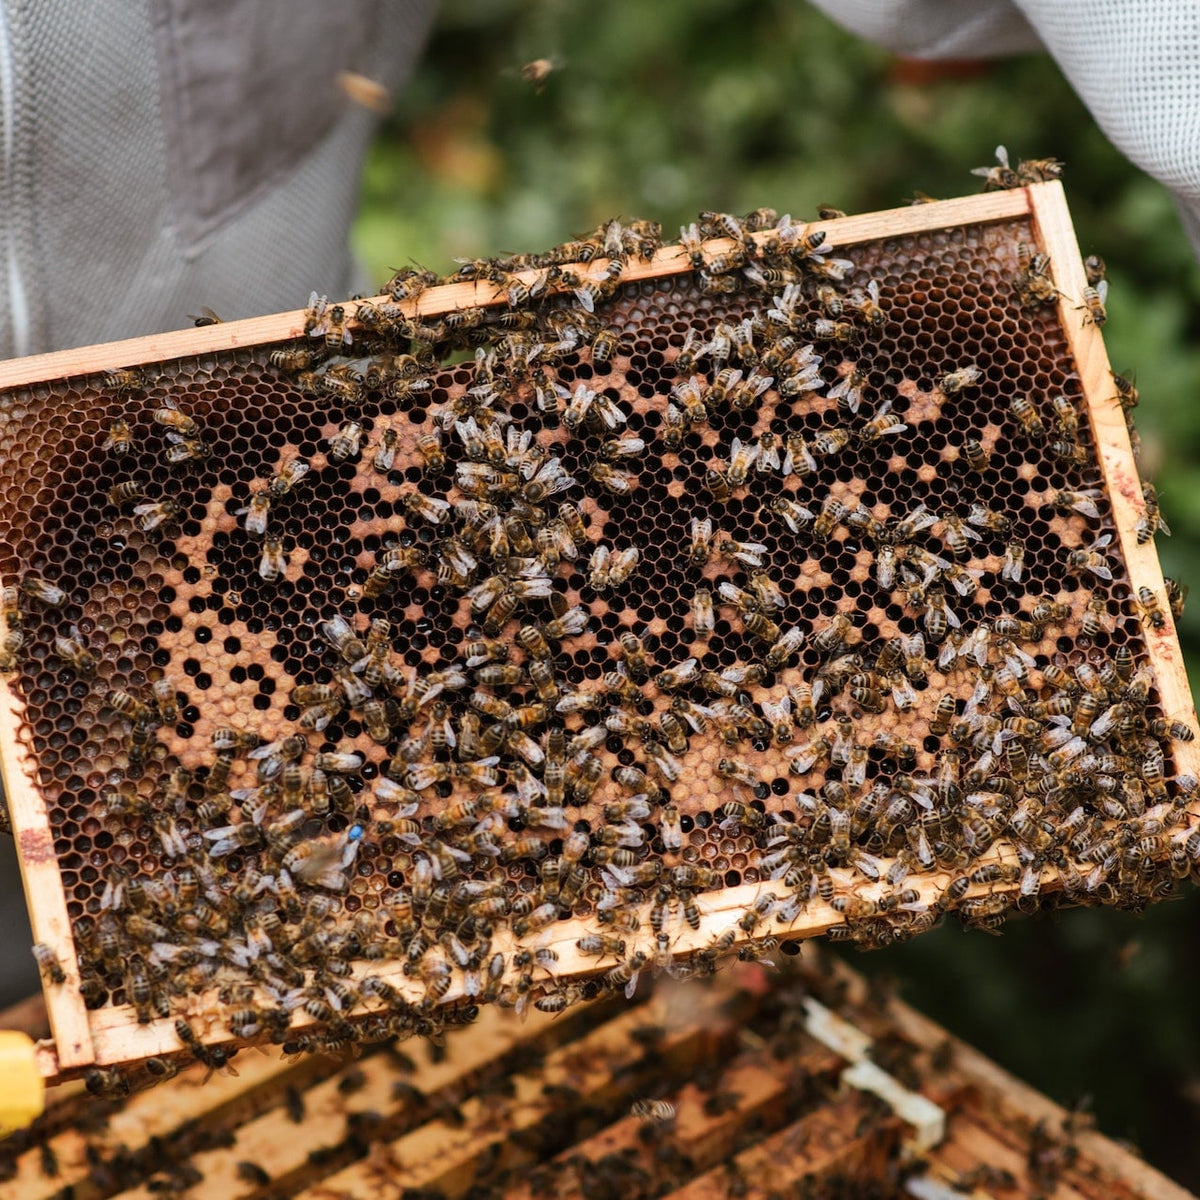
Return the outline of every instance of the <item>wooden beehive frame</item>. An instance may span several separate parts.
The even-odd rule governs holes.
[[[451,1039],[439,1060],[427,1062],[424,1046],[409,1045],[423,1104],[392,1086],[405,1072],[384,1052],[348,1064],[323,1056],[288,1062],[275,1050],[240,1061],[238,1075],[218,1074],[200,1088],[201,1066],[193,1065],[172,1081],[134,1095],[89,1134],[73,1116],[93,1101],[75,1084],[60,1089],[33,1141],[16,1154],[7,1194],[15,1200],[43,1200],[65,1187],[89,1188],[89,1171],[119,1156],[136,1163],[152,1141],[169,1156],[187,1143],[189,1130],[227,1129],[230,1136],[185,1154],[202,1177],[189,1192],[199,1200],[249,1195],[253,1186],[238,1173],[238,1162],[252,1161],[270,1176],[273,1194],[316,1200],[331,1194],[369,1197],[385,1186],[437,1188],[448,1196],[462,1195],[480,1163],[494,1162],[491,1143],[511,1132],[505,1200],[528,1200],[533,1194],[520,1133],[555,1120],[556,1086],[565,1078],[580,1103],[606,1102],[614,1117],[542,1161],[560,1167],[565,1194],[573,1195],[570,1163],[577,1155],[594,1160],[615,1153],[646,1161],[639,1121],[623,1110],[629,1096],[654,1087],[629,1032],[659,1024],[665,1029],[657,1050],[678,1080],[670,1093],[679,1110],[670,1143],[688,1157],[687,1171],[670,1194],[691,1199],[724,1195],[735,1164],[759,1196],[801,1177],[816,1179],[859,1168],[867,1179],[888,1178],[907,1131],[901,1118],[837,1082],[848,1061],[808,1034],[799,1039],[791,1056],[773,1061],[738,1031],[765,995],[761,968],[748,968],[739,979],[727,974],[709,988],[665,988],[625,1013],[614,1005],[583,1006],[564,1019],[534,1013],[527,1023],[494,1008],[469,1032]],[[1062,1109],[906,1004],[874,995],[863,978],[839,963],[814,967],[807,949],[779,986],[814,990],[869,1053],[881,1045],[907,1056],[925,1103],[945,1114],[944,1135],[922,1155],[920,1174],[953,1185],[965,1171],[985,1165],[1012,1172],[1023,1195],[1033,1187],[1027,1173],[1033,1129],[1040,1121],[1055,1140],[1070,1118]],[[1078,1200],[1188,1200],[1190,1194],[1098,1131],[1082,1128],[1073,1137],[1077,1159],[1063,1170],[1055,1195]],[[789,1085],[802,1073],[821,1102],[797,1120],[784,1120]],[[370,1111],[375,1122],[369,1150],[341,1155],[353,1118]],[[738,1094],[736,1106],[705,1111],[703,1101],[714,1085],[699,1078],[720,1061],[719,1090]],[[486,1099],[480,1080],[519,1056],[536,1065],[513,1065],[508,1087]],[[45,1023],[26,1007],[0,1014],[0,1024],[37,1034]],[[152,1194],[143,1168],[132,1180],[107,1189],[125,1200],[147,1200]],[[284,1107],[287,1092],[304,1103],[298,1123]],[[456,1122],[438,1120],[439,1104],[458,1105]],[[55,1178],[44,1173],[43,1143],[58,1164]]]
[[[891,237],[1023,219],[1031,220],[1038,249],[1049,255],[1052,280],[1059,290],[1058,317],[1074,358],[1117,533],[1117,543],[1135,593],[1144,585],[1163,598],[1164,584],[1153,542],[1138,546],[1133,528],[1143,509],[1141,488],[1122,409],[1114,393],[1106,350],[1097,326],[1082,321],[1077,306],[1086,281],[1061,185],[1047,184],[811,224],[808,232],[824,231],[833,246],[844,247]],[[75,986],[78,976],[65,900],[46,809],[32,781],[33,771],[17,738],[21,708],[10,689],[0,692],[0,746],[5,780],[35,937],[56,949],[68,976],[68,986],[50,989],[47,996],[55,1045],[42,1051],[41,1070],[50,1077],[96,1064],[127,1062],[180,1049],[171,1020],[136,1025],[131,1008],[86,1010]],[[282,342],[304,336],[305,312],[291,312],[0,363],[0,389],[185,357]],[[1164,711],[1194,728],[1196,721],[1177,635],[1169,619],[1162,629],[1146,628],[1144,637]],[[671,952],[683,957],[707,945],[758,897],[763,885],[754,883],[698,895],[699,928],[681,928]],[[503,290],[483,281],[437,286],[401,306],[407,315],[434,316],[467,307],[504,304]],[[578,953],[579,921],[563,921],[546,932],[543,942],[558,953],[557,974],[564,982],[606,969]],[[815,898],[790,925],[772,925],[771,933],[796,938],[819,935],[845,919],[827,903]],[[622,281],[668,277],[692,270],[689,259],[677,246],[665,246],[649,260],[629,262]],[[1176,743],[1175,771],[1200,776],[1200,743]],[[948,873],[936,869],[910,881],[931,904],[948,882]],[[406,999],[419,1000],[423,986],[386,968],[380,971]],[[600,279],[606,262],[599,260],[576,268],[580,275]],[[1016,861],[1012,847],[1001,841],[990,853],[1004,861]],[[705,244],[708,254],[721,254],[731,243],[715,240]],[[203,1033],[207,1041],[228,1040],[228,1033],[216,1027]],[[497,949],[511,949],[510,934],[497,934]],[[1046,869],[1046,888],[1055,886],[1054,872]],[[445,1000],[460,998],[453,989]]]

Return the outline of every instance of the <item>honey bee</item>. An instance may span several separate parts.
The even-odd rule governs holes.
[[[382,434],[373,459],[373,469],[382,474],[386,474],[392,470],[394,465],[396,448],[399,441],[399,435],[396,430],[389,427],[383,430]]]
[[[1032,440],[1039,441],[1045,439],[1045,427],[1035,406],[1028,396],[1021,394],[1016,394],[1011,400],[1009,408],[1025,435]]]
[[[631,1115],[643,1121],[664,1123],[674,1121],[676,1114],[675,1106],[666,1100],[651,1100],[641,1099],[634,1102],[631,1108]],[[618,983],[622,980],[613,980]]]
[[[939,386],[946,397],[955,397],[978,385],[983,376],[982,370],[974,364],[969,364],[941,376]]]
[[[1019,540],[1015,540],[1008,543],[1001,571],[1001,578],[1014,583],[1020,583],[1023,572],[1025,553],[1024,543]]]
[[[830,429],[824,429],[817,435],[812,444],[812,450],[815,455],[821,458],[834,458],[851,442],[851,433],[849,429],[840,427],[835,427]]]
[[[329,440],[330,452],[330,460],[336,464],[340,464],[358,456],[364,435],[361,424],[355,421],[348,421],[342,427],[338,433]]]
[[[1152,484],[1145,481],[1142,485],[1144,505],[1143,512],[1136,524],[1135,529],[1137,544],[1143,545],[1161,531],[1169,536],[1171,532],[1161,514],[1156,490]]]
[[[990,464],[991,456],[979,440],[973,437],[967,437],[962,445],[963,456],[970,470],[980,474],[986,471]]]
[[[194,419],[179,409],[177,402],[173,398],[168,398],[163,405],[154,410],[153,419],[155,423],[184,438],[194,438],[200,433],[200,427]]]
[[[298,345],[288,348],[272,351],[269,357],[270,364],[277,369],[290,374],[297,374],[312,368],[320,362],[324,351],[317,347]]]
[[[57,955],[49,945],[39,942],[32,945],[32,952],[44,981],[54,985],[60,985],[66,982],[66,976]]]
[[[0,672],[8,673],[15,669],[18,655],[26,640],[26,635],[22,630],[16,629],[8,631],[0,645]]]
[[[1031,309],[1052,303],[1061,294],[1055,286],[1049,271],[1050,258],[1042,253],[1035,253],[1027,243],[1019,242],[1017,246],[1017,266],[1016,290],[1023,306]]]
[[[323,632],[332,646],[347,663],[353,664],[364,658],[367,653],[366,647],[343,616],[336,615],[322,624]]]
[[[945,537],[947,546],[951,553],[960,556],[968,555],[971,551],[971,543],[981,541],[981,535],[971,528],[969,523],[952,511],[947,510],[941,514],[945,529]]]
[[[1106,582],[1112,582],[1113,576],[1103,549],[1111,542],[1111,534],[1104,534],[1096,539],[1090,548],[1080,548],[1071,552],[1068,556],[1068,568],[1077,572],[1090,572]]]
[[[449,502],[439,497],[427,496],[420,492],[414,491],[403,497],[402,503],[409,518],[418,517],[434,525],[440,525],[446,521],[451,509]]]
[[[634,488],[635,478],[627,473],[617,470],[606,463],[598,461],[592,464],[589,470],[590,477],[612,495],[621,496],[628,495]]]
[[[125,458],[132,454],[134,447],[133,437],[129,424],[123,419],[117,418],[110,423],[105,441],[101,444],[101,449],[112,453],[115,458]]]
[[[797,653],[803,643],[803,632],[797,627],[792,626],[782,630],[771,644],[764,656],[764,664],[768,670],[774,671],[786,665],[793,655]]]
[[[1105,302],[1107,297],[1108,285],[1106,280],[1101,280],[1094,286],[1086,286],[1081,295],[1082,302],[1076,309],[1084,311],[1083,324],[1094,324],[1097,328],[1101,327],[1106,323],[1107,317]]]
[[[182,512],[181,506],[173,499],[167,499],[135,505],[133,511],[138,520],[139,527],[145,532],[149,532],[176,521]]]
[[[812,531],[815,539],[822,541],[828,540],[839,523],[845,518],[849,511],[846,506],[830,494],[822,504],[821,511],[814,524]]]
[[[283,550],[282,538],[277,535],[268,535],[264,540],[263,549],[258,568],[259,575],[265,582],[272,583],[276,582],[284,576],[288,564],[288,560]]]
[[[68,599],[66,592],[61,588],[32,573],[26,573],[21,579],[19,586],[20,594],[35,600],[48,607],[57,608],[62,607]]]
[[[92,678],[95,674],[98,663],[96,658],[84,645],[83,636],[75,625],[71,625],[70,636],[57,635],[54,640],[54,651],[62,661],[71,666],[80,678]]]
[[[1142,616],[1143,622],[1157,630],[1165,629],[1166,625],[1166,618],[1160,607],[1158,599],[1150,587],[1144,585],[1138,588],[1137,599],[1137,604]]]
[[[149,381],[143,371],[135,368],[104,370],[104,387],[120,397],[142,391],[148,386]]]
[[[769,508],[781,518],[794,535],[799,533],[801,528],[811,523],[816,519],[816,515],[809,509],[801,505],[786,495],[780,495],[770,502]]]
[[[273,499],[278,499],[288,494],[294,487],[310,471],[310,464],[303,459],[293,458],[280,463],[279,467],[267,486],[267,495]]]
[[[1178,622],[1182,620],[1188,591],[1187,587],[1181,585],[1174,579],[1168,576],[1163,576],[1170,609],[1174,620]]]
[[[267,492],[260,492],[251,496],[248,507],[238,510],[238,515],[245,516],[244,528],[247,534],[252,537],[261,537],[265,535],[268,526],[271,498]]]
[[[887,436],[891,436],[906,431],[908,426],[891,413],[892,402],[889,398],[881,404],[875,414],[857,430],[858,438],[865,444],[872,444]]]

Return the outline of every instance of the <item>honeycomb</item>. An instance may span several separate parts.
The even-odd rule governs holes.
[[[10,635],[3,651],[54,840],[87,1006],[170,1023],[199,1056],[189,1020],[206,1012],[205,1038],[271,1039],[306,1049],[470,1019],[483,1002],[556,1011],[605,989],[632,990],[644,969],[707,973],[724,954],[764,955],[811,910],[832,911],[830,935],[874,947],[931,928],[948,910],[985,929],[1056,890],[1072,902],[1140,906],[1169,892],[1200,855],[1186,809],[1196,784],[1176,769],[1173,745],[1192,730],[1162,707],[1143,626],[1170,622],[1165,603],[1136,593],[1122,559],[1071,349],[1054,308],[1029,297],[1028,218],[835,246],[784,220],[738,242],[683,242],[692,271],[631,282],[597,266],[650,253],[618,225],[546,256],[463,268],[497,284],[508,303],[436,313],[422,292],[416,318],[388,298],[336,307],[314,297],[307,337],[10,390],[0,412],[0,563]],[[746,886],[755,899],[672,962],[712,894]],[[562,982],[554,935],[569,929],[574,963]],[[424,287],[411,273],[393,282],[397,298]]]

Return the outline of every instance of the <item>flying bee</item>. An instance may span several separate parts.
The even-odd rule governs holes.
[[[181,506],[173,499],[168,498],[158,501],[142,503],[134,506],[133,512],[138,519],[139,526],[144,532],[149,532],[176,521],[182,512]]]
[[[1039,441],[1044,439],[1046,431],[1043,423],[1033,402],[1024,394],[1015,395],[1009,405],[1010,411],[1027,437],[1032,440]]]
[[[276,582],[283,577],[287,570],[288,560],[283,550],[282,538],[277,535],[268,535],[264,540],[263,549],[258,568],[258,573],[265,582],[272,583]]]
[[[1164,629],[1166,625],[1166,618],[1162,611],[1157,597],[1150,587],[1144,585],[1138,588],[1137,599],[1137,605],[1140,611],[1144,623],[1158,630]]]
[[[1083,325],[1093,324],[1098,328],[1106,324],[1107,316],[1105,305],[1108,287],[1106,280],[1102,280],[1095,286],[1088,286],[1084,288],[1081,297],[1082,302],[1076,310],[1084,310]]]
[[[972,363],[943,375],[939,381],[939,385],[944,395],[948,398],[958,396],[967,390],[976,387],[983,377],[983,373],[979,367]]]
[[[348,421],[341,428],[338,433],[329,440],[330,452],[330,460],[336,464],[340,464],[358,456],[364,435],[362,425],[355,421]]]
[[[85,646],[82,635],[77,627],[73,625],[70,628],[70,636],[57,635],[54,640],[54,651],[62,661],[71,666],[80,678],[92,678],[95,674],[98,663],[96,658]]]

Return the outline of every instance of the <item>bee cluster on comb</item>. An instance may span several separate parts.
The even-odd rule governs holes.
[[[874,947],[930,929],[949,911],[986,930],[1052,891],[1072,902],[1141,906],[1171,891],[1200,861],[1192,776],[1179,766],[1191,712],[1166,711],[1150,639],[1174,639],[1163,597],[1130,577],[1129,544],[1146,551],[1162,519],[1147,487],[1138,529],[1121,532],[1061,310],[1096,325],[1103,312],[1065,302],[1029,212],[1015,203],[974,224],[968,217],[905,233],[883,213],[872,234],[839,241],[840,216],[816,228],[771,213],[705,214],[669,248],[652,222],[614,222],[544,255],[469,261],[448,281],[415,269],[397,273],[383,298],[337,306],[313,296],[300,338],[10,391],[0,437],[14,472],[3,514],[7,671],[24,707],[23,738],[37,764],[88,1007],[132,1007],[138,1023],[163,1028],[162,1048],[223,1056],[211,1041],[269,1039],[303,1050],[469,1021],[483,1002],[555,1012],[606,989],[631,993],[646,969],[707,974],[723,956],[763,957],[790,934],[821,932]],[[1133,384],[1118,378],[1110,395],[1132,408]]]

